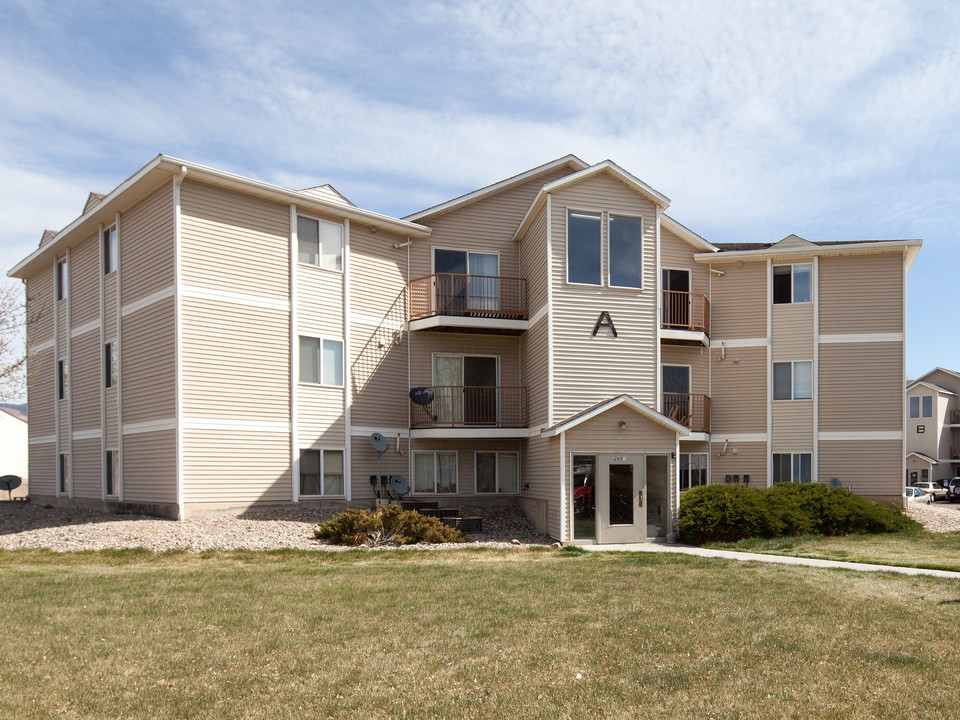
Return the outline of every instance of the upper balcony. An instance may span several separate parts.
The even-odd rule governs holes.
[[[663,290],[662,297],[661,341],[670,344],[709,346],[709,336],[710,306],[705,294],[699,293]]]
[[[431,400],[426,404],[410,402],[411,437],[525,437],[527,433],[527,399],[525,387],[511,386],[434,386],[420,389]]]
[[[453,331],[519,335],[528,329],[527,283],[525,278],[444,273],[436,273],[412,280],[410,284],[410,330]]]
[[[699,394],[681,393],[662,393],[662,414],[687,427],[694,433],[710,433],[710,420],[711,400],[709,396]]]

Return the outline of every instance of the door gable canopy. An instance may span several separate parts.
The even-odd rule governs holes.
[[[541,429],[540,437],[550,437],[558,435],[571,429],[616,407],[625,406],[645,418],[669,429],[682,436],[687,436],[691,433],[690,429],[665,416],[626,394],[622,394],[613,398],[602,401],[548,428]]]

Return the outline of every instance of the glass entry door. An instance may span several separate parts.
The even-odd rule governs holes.
[[[689,366],[680,366],[662,365],[662,414],[687,427],[691,426],[690,370]]]
[[[645,472],[644,455],[599,455],[597,465],[597,543],[625,543],[643,541],[647,536],[647,499],[645,495]]]
[[[690,270],[663,269],[661,281],[664,300],[662,306],[663,318],[662,323],[669,326],[687,327],[690,323]]]
[[[435,396],[434,405],[437,423],[455,425],[496,425],[498,418],[498,358],[494,356],[483,356],[435,355],[433,374]]]

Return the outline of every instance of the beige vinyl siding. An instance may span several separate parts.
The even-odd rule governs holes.
[[[452,440],[434,439],[413,439],[411,454],[422,451],[457,452],[458,475],[457,480],[458,489],[457,497],[476,496],[475,453],[480,452],[509,452],[520,453],[521,443],[520,439],[504,439],[477,438]],[[424,493],[417,496],[425,498],[442,498],[448,495]],[[520,488],[526,480],[518,463],[518,469],[521,473],[519,480]],[[499,497],[495,494],[484,493],[481,497]],[[501,497],[518,497],[515,495],[502,495]]]
[[[561,507],[561,477],[560,438],[556,437],[544,438],[532,437],[527,440],[521,453],[521,504],[531,518],[542,517],[547,525],[544,529],[551,537],[560,538],[564,514]]]
[[[833,477],[838,478],[843,485],[849,486],[858,494],[874,497],[888,497],[895,498],[901,496],[904,479],[901,475],[903,458],[901,440],[891,441],[821,441],[819,445],[819,481],[828,482]]]
[[[57,460],[55,444],[51,442],[49,443],[30,444],[28,448],[29,490],[31,496],[47,496],[51,497],[56,495],[56,486]]]
[[[521,239],[519,248],[520,260],[520,271],[522,276],[527,278],[528,284],[528,304],[529,314],[533,315],[548,302],[547,242],[547,222],[546,205],[544,205],[531,225],[525,236]]]
[[[813,432],[813,400],[792,400],[790,401],[774,401],[772,414],[773,452],[812,452],[814,443]]]
[[[406,320],[406,275],[407,248],[395,248],[394,244],[405,243],[407,238],[380,230],[373,234],[369,228],[356,222],[350,225],[350,252],[351,312],[372,316],[401,323]]]
[[[950,457],[946,454],[939,454],[944,450],[949,453],[949,444],[950,435],[949,431],[943,433],[943,442],[947,447],[942,449],[941,442],[937,434],[937,418],[909,418],[909,397],[921,397],[925,395],[934,395],[934,391],[924,386],[917,386],[908,391],[906,395],[908,399],[905,407],[907,448],[907,452],[920,452],[936,459]],[[917,432],[918,427],[924,428],[922,433]]]
[[[767,352],[765,347],[730,348],[725,351],[725,359],[720,360],[720,348],[712,347],[710,351],[712,366],[711,428],[714,438],[725,433],[767,433]]]
[[[952,422],[949,409],[949,399],[942,395],[936,394],[934,401],[934,416],[932,419],[932,426],[930,429],[934,436],[939,435],[939,441],[936,446],[939,454],[936,457],[943,458],[950,458],[952,432],[949,428],[943,427],[943,432],[939,432],[940,426],[944,426],[948,425]]]
[[[288,502],[292,499],[289,433],[255,432],[224,430],[204,430],[184,429],[183,434],[183,494],[185,503],[233,503]]]
[[[74,431],[95,429],[101,427],[100,404],[102,382],[101,363],[102,349],[99,340],[99,332],[90,331],[72,339],[72,356],[73,364],[72,373],[73,399],[72,418]]]
[[[177,500],[176,477],[177,464],[176,455],[176,430],[165,430],[143,433],[125,434],[123,438],[123,475],[122,482],[124,502],[155,503],[175,504]]]
[[[536,428],[549,426],[548,411],[548,320],[544,317],[519,338],[521,360],[522,383],[527,389],[529,427]]]
[[[55,431],[56,423],[55,415],[56,391],[56,367],[54,359],[54,351],[52,347],[32,355],[29,359],[29,372],[27,378],[27,396],[29,412],[28,434],[30,438],[52,435]]]
[[[707,265],[695,262],[694,254],[701,251],[680,238],[669,230],[661,226],[661,233],[660,262],[661,268],[678,269],[690,269],[690,292],[705,294],[709,300],[710,292],[710,271]]]
[[[774,362],[812,360],[814,355],[813,308],[812,303],[799,303],[797,304],[778,304],[772,306],[772,357]]]
[[[343,273],[307,265],[297,264],[297,326],[299,335],[343,339]]]
[[[181,186],[181,278],[184,285],[268,297],[272,299],[289,300],[289,259],[290,213],[289,206],[188,180]]]
[[[723,276],[716,275],[712,278],[711,293],[711,337],[714,341],[738,338],[762,338],[767,336],[767,262],[744,262],[742,267],[738,267],[738,263],[724,263],[714,266],[723,272]]]
[[[122,421],[124,425],[149,421],[174,418],[176,414],[175,369],[175,317],[174,300],[171,296],[122,317],[121,355],[122,387]],[[122,279],[120,287],[125,287],[126,280]]]
[[[119,243],[121,286],[121,304],[125,305],[170,287],[174,284],[174,220],[172,183],[164,185],[137,203],[121,216]]]
[[[74,489],[73,495],[77,498],[101,499],[103,487],[102,483],[101,452],[100,438],[92,439],[74,440],[71,461]]]
[[[821,257],[819,265],[820,334],[876,333],[902,333],[903,316],[903,254],[897,252],[872,255],[863,255],[840,257]]]
[[[298,387],[297,408],[298,408],[297,429],[298,443],[300,448],[323,447],[342,447],[344,443],[345,423],[343,403],[343,389],[339,387],[327,387],[300,383]]]
[[[598,174],[552,194],[552,254],[554,365],[554,423],[602,400],[626,393],[651,407],[656,408],[657,367],[656,266],[656,209],[654,205],[619,181],[605,174]],[[643,216],[643,290],[566,284],[566,230],[568,209]],[[609,313],[619,336],[602,327],[595,337],[592,333],[600,314],[605,311]],[[608,218],[605,214],[602,231],[603,259],[601,264],[604,284],[608,274],[607,246]]]
[[[368,477],[378,473],[377,453],[372,449],[368,436],[352,436],[351,441],[351,459],[352,467],[349,472],[352,492],[351,497],[351,504],[372,504],[375,496]],[[401,438],[401,454],[395,453],[396,435],[387,437],[389,448],[381,457],[382,474],[390,476],[398,474],[406,478],[412,488],[412,479],[410,466],[409,439]],[[330,448],[336,450],[336,445]]]
[[[767,444],[763,442],[729,442],[724,453],[724,442],[715,440],[711,445],[712,451],[710,461],[710,484],[724,484],[727,475],[739,475],[742,485],[745,474],[750,476],[749,487],[760,488],[766,487],[768,482],[767,469]],[[736,455],[733,450],[740,450]]]
[[[705,348],[692,347],[675,345],[662,345],[661,350],[661,365],[681,365],[690,366],[690,392],[695,394],[709,395],[709,350]]]
[[[495,335],[448,333],[417,332],[411,335],[411,381],[413,386],[428,386],[433,384],[433,354],[464,355],[486,355],[499,356],[499,385],[504,386],[520,386],[519,340],[515,337]]]
[[[409,420],[408,398],[407,351],[409,344],[405,339],[399,346],[394,341],[396,331],[384,327],[374,328],[354,321],[351,327],[352,354],[349,363],[351,390],[352,395],[351,424],[370,427],[379,425],[407,428]]]
[[[898,342],[876,343],[820,344],[819,392],[819,428],[821,432],[834,431],[901,431],[903,419],[903,399],[902,344]]]
[[[28,348],[53,340],[54,334],[55,291],[54,286],[54,268],[51,264],[26,280],[25,285],[27,304],[29,308],[26,320],[26,339]]]
[[[469,204],[419,222],[432,228],[431,237],[414,243],[411,247],[411,279],[432,274],[432,248],[436,247],[484,252],[498,252],[500,256],[499,272],[502,277],[520,277],[519,246],[512,238],[525,214],[542,186],[572,172],[571,168],[559,168],[540,175]]]
[[[182,301],[182,397],[184,418],[199,417],[273,421],[289,421],[290,395],[290,359],[289,312],[282,310],[260,308],[220,301],[185,297]],[[128,422],[125,409],[124,422]]]
[[[100,255],[98,233],[94,234],[76,246],[71,248],[69,275],[69,288],[71,312],[71,324],[74,329],[99,318],[99,301]]]

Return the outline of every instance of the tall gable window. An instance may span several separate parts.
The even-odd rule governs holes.
[[[642,256],[642,218],[625,216],[609,215],[609,286],[642,288],[642,273],[643,269]]]
[[[791,265],[773,266],[773,304],[805,303],[811,301],[811,264],[802,264],[800,265]]]
[[[602,284],[601,262],[602,246],[602,215],[598,213],[579,212],[570,210],[568,214],[567,233],[567,281],[571,283],[598,285]]]
[[[118,245],[117,228],[114,226],[103,231],[103,272],[105,276],[117,269],[118,251]]]
[[[339,224],[302,216],[297,216],[298,258],[299,263],[314,265],[326,269],[338,271],[342,269],[343,226]]]

